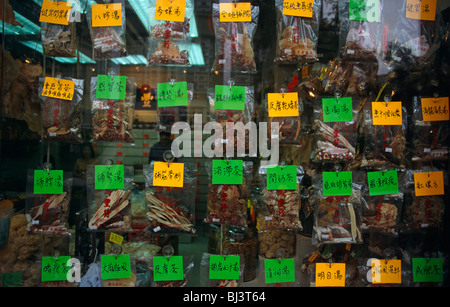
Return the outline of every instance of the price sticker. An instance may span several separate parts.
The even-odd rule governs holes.
[[[387,103],[383,101],[384,102],[372,102],[372,117],[373,125],[402,125],[402,101],[392,101]]]
[[[183,280],[184,278],[183,260],[182,256],[172,256],[168,257],[164,256],[154,256],[153,259],[153,276],[155,281],[166,281]]]
[[[70,13],[72,3],[70,2],[57,1],[43,0],[42,5],[40,13],[39,22],[51,23],[52,24],[69,25]]]
[[[413,258],[412,262],[413,282],[443,282],[443,258]]]
[[[367,173],[368,180],[369,194],[370,196],[385,195],[395,194],[399,193],[398,180],[398,175],[396,170],[391,170],[387,171],[375,171]]]
[[[44,96],[59,99],[68,100],[72,100],[75,86],[75,82],[71,80],[60,79],[48,77],[46,77],[44,81],[44,85],[42,89],[41,95]]]
[[[290,92],[288,93],[268,93],[268,117],[294,117],[299,116],[299,109],[298,92]]]
[[[154,19],[157,20],[169,21],[180,22],[184,22],[185,18],[186,0],[157,0],[156,5]]]
[[[414,173],[414,177],[415,195],[418,196],[442,195],[444,195],[444,179],[442,170],[437,172],[426,172]]]
[[[421,103],[423,119],[425,121],[449,121],[449,97],[442,97],[440,98],[422,98]]]
[[[297,166],[293,165],[287,165],[285,166],[281,166],[267,167],[267,177],[266,181],[268,190],[297,190]]]
[[[153,179],[153,186],[174,187],[183,187],[184,177],[184,163],[164,162],[154,162]]]
[[[165,107],[184,106],[188,106],[188,101],[187,82],[175,82],[171,83],[161,83],[157,84],[157,103],[158,107]]]
[[[245,102],[245,86],[237,86],[215,85],[214,107],[215,109],[224,110],[244,110]]]
[[[286,258],[282,259],[265,259],[264,263],[265,279],[265,283],[295,282],[295,262],[293,258]]]
[[[436,13],[436,6],[437,0],[406,0],[406,17],[412,19],[423,20],[434,21]]]
[[[121,245],[123,241],[123,236],[121,236],[117,234],[111,232],[110,234],[109,241],[116,244]]]
[[[360,21],[376,22],[380,22],[381,11],[380,8],[380,0],[349,0],[349,20]]]
[[[286,15],[302,17],[307,17],[311,18],[313,14],[313,0],[297,1],[299,0],[284,0],[283,3],[283,14]]]
[[[232,255],[227,256],[219,255],[210,255],[209,276],[210,279],[218,279],[235,280],[239,280],[240,264],[240,256]]]
[[[323,196],[343,196],[352,195],[352,171],[341,171],[339,172],[322,172],[323,182]]]
[[[111,3],[107,4],[92,4],[92,27],[103,27],[122,26],[122,3]]]
[[[63,194],[63,170],[34,170],[34,194]]]
[[[67,274],[72,266],[67,264],[71,257],[69,256],[61,256],[59,257],[42,257],[41,272],[41,281],[45,282],[52,281],[63,281],[67,280]]]
[[[118,255],[101,255],[100,261],[101,263],[101,280],[116,279],[120,279],[131,278],[131,263],[129,254],[120,254]]]
[[[212,184],[243,184],[243,160],[212,160]]]
[[[127,76],[116,76],[102,75],[98,75],[97,78],[96,94],[96,98],[101,99],[113,99],[124,100],[126,93],[126,84]]]
[[[322,99],[322,106],[323,118],[324,122],[346,122],[353,121],[353,116],[352,97],[344,97],[339,99],[333,98],[326,98]]]
[[[397,284],[401,283],[401,260],[384,260],[372,259],[371,263],[372,283],[377,284],[388,284],[393,283]]]
[[[124,189],[125,182],[124,177],[124,165],[95,165],[95,180],[94,182],[96,190],[103,189]]]
[[[251,22],[251,2],[242,3],[232,2],[230,3],[219,3],[220,17],[220,22]]]
[[[315,275],[316,287],[345,287],[345,271],[346,267],[345,263],[316,263],[316,270]]]

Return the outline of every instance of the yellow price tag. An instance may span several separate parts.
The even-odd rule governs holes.
[[[219,3],[220,17],[220,22],[251,22],[251,5],[250,1],[245,3]]]
[[[75,82],[71,80],[60,79],[48,77],[46,77],[44,81],[44,85],[42,89],[41,95],[43,96],[60,99],[67,100],[72,100],[75,86]]]
[[[186,5],[186,0],[156,0],[155,16],[154,16],[155,20],[159,20],[179,22],[184,22]]]
[[[407,0],[406,5],[406,17],[412,19],[424,20],[433,21],[435,20],[436,8],[436,4],[437,0]]]
[[[288,93],[268,93],[268,117],[292,117],[299,116],[299,111],[298,92],[290,92]]]
[[[449,121],[449,97],[442,97],[440,98],[421,98],[423,121]]]
[[[122,26],[122,3],[112,3],[108,4],[92,4],[92,27],[97,27],[118,26]]]
[[[371,271],[372,275],[372,283],[376,284],[397,283],[401,283],[401,260],[384,260],[372,259]]]
[[[346,267],[345,263],[316,263],[316,287],[345,287],[345,271]]]
[[[164,162],[155,162],[153,172],[153,186],[176,187],[183,187],[184,173],[184,163],[178,163],[170,162],[172,163]]]
[[[72,4],[71,2],[65,2],[61,1],[57,2],[56,1],[44,0],[41,8],[39,20],[41,22],[56,24],[67,25],[69,24],[70,12]]]
[[[444,195],[444,182],[443,171],[437,172],[426,172],[414,173],[415,196],[419,196],[440,195]]]
[[[115,243],[121,245],[123,241],[123,237],[119,235],[114,233],[110,233],[109,241],[113,243]]]
[[[402,125],[402,101],[392,101],[387,103],[383,101],[384,102],[372,102],[372,117],[373,125]]]
[[[283,13],[284,15],[288,15],[302,17],[307,17],[311,18],[313,14],[313,0],[306,0],[302,1],[294,0],[284,0],[283,3]]]

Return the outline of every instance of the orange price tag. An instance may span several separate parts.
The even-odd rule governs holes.
[[[449,97],[442,97],[440,98],[421,98],[423,121],[449,121]]]
[[[298,92],[290,92],[288,93],[268,93],[268,117],[292,117],[299,116]]]
[[[436,4],[437,0],[407,0],[406,5],[406,17],[411,19],[415,19],[433,21],[435,20],[436,8]]]
[[[345,287],[345,267],[346,269],[345,263],[316,263],[316,287]]]
[[[219,3],[220,17],[220,22],[251,22],[251,5],[250,1],[245,3]]]
[[[92,27],[97,27],[118,26],[122,26],[122,3],[111,3],[107,4],[92,4]]]
[[[39,20],[41,22],[56,24],[67,25],[69,24],[70,12],[72,4],[71,2],[65,2],[61,1],[57,2],[56,1],[44,0],[41,8]]]
[[[184,173],[184,163],[164,162],[154,162],[153,177],[153,186],[176,187],[183,187]]]
[[[297,1],[299,0],[284,0],[283,3],[283,13],[284,15],[288,15],[302,17],[307,17],[311,18],[313,14],[313,0]]]
[[[372,102],[372,115],[373,125],[402,125],[402,101],[392,101],[387,103],[383,101],[384,102]]]
[[[444,179],[442,170],[437,172],[426,172],[414,173],[415,196],[441,195],[444,195]]]
[[[371,271],[372,273],[372,283],[376,284],[397,283],[401,283],[401,260],[384,260],[372,259]]]
[[[60,99],[67,100],[72,100],[75,86],[75,82],[71,80],[67,80],[48,77],[46,77],[44,81],[44,85],[42,89],[41,95],[43,96]]]
[[[184,22],[186,5],[186,0],[156,0],[155,16],[154,16],[155,20],[159,20],[179,22]]]

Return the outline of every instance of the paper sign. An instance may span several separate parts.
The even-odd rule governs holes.
[[[444,195],[444,180],[442,170],[437,172],[428,172],[414,173],[415,196],[419,196],[440,195]]]
[[[433,21],[435,20],[436,8],[436,4],[437,0],[407,0],[406,5],[406,17],[413,19]]]
[[[95,182],[94,182],[96,190],[103,189],[124,189],[124,165],[95,165]]]
[[[251,22],[251,2],[245,3],[239,3],[234,2],[230,3],[219,3],[220,17],[220,22]]]
[[[34,170],[34,194],[63,194],[63,170],[49,170],[51,171],[43,170]]]
[[[339,99],[333,98],[326,98],[322,99],[322,104],[323,118],[324,122],[342,122],[353,121],[352,97],[344,97]]]
[[[110,234],[109,241],[116,244],[121,245],[123,241],[123,237],[117,234],[111,232]]]
[[[341,196],[352,195],[352,171],[340,171],[338,172],[322,172],[323,182],[323,196]]]
[[[72,100],[75,86],[75,82],[71,80],[58,79],[56,78],[46,77],[45,79],[43,88],[41,94],[43,96],[60,99],[67,100]]]
[[[288,93],[268,93],[268,117],[292,117],[299,116],[298,92],[290,92]]]
[[[153,276],[155,281],[165,281],[182,280],[184,279],[183,264],[183,260],[182,256],[172,256],[168,257],[164,256],[153,256]]]
[[[101,99],[115,99],[124,100],[126,92],[126,76],[116,76],[102,75],[98,75],[97,77],[96,98]]]
[[[297,190],[297,166],[293,165],[287,165],[283,166],[267,167],[267,177],[266,181],[268,190]]]
[[[264,261],[265,279],[265,283],[295,282],[295,263],[293,258],[286,258],[284,259],[265,259]]]
[[[67,273],[71,269],[71,265],[67,265],[67,263],[71,257],[69,256],[61,256],[59,257],[42,257],[41,276],[41,281],[45,282],[50,281],[63,281],[67,280]]]
[[[67,25],[69,24],[70,12],[72,4],[71,2],[55,1],[44,0],[41,9],[40,13],[39,22],[42,22],[54,24]]]
[[[399,192],[397,170],[391,170],[389,171],[375,171],[367,173],[369,190],[369,196],[385,195],[396,194]]]
[[[449,121],[449,97],[442,97],[440,98],[421,98],[422,109],[423,121]]]
[[[372,259],[371,269],[372,273],[372,283],[376,284],[397,283],[401,283],[401,260],[382,260]]]
[[[286,15],[302,17],[307,17],[311,18],[313,14],[313,0],[297,1],[299,0],[284,0],[283,3],[283,14]]]
[[[172,21],[179,22],[184,22],[185,18],[186,0],[156,0],[156,6],[154,18],[156,20]]]
[[[183,106],[187,106],[188,104],[187,82],[176,82],[172,83],[161,83],[157,84],[157,103],[158,107],[166,107]]]
[[[184,175],[184,163],[164,162],[154,162],[153,179],[153,186],[176,187],[183,187]]]
[[[101,263],[101,280],[114,279],[118,279],[131,278],[131,263],[129,254],[120,254],[118,255],[101,255],[100,261]]]
[[[316,263],[315,283],[316,287],[345,287],[345,271],[346,267],[345,263]]]
[[[373,125],[402,125],[402,102],[398,101],[392,101],[387,103],[383,101],[384,102],[372,102],[372,115]]]
[[[1,274],[1,278],[2,286],[5,287],[21,287],[22,285],[22,274],[21,272],[17,272],[7,273],[2,272]]]
[[[243,184],[243,160],[212,160],[212,184]]]
[[[443,262],[442,258],[413,258],[412,260],[413,282],[443,282]]]
[[[349,20],[361,21],[376,22],[380,22],[381,11],[380,8],[380,0],[349,0]]]
[[[244,110],[245,102],[245,86],[232,86],[220,85],[216,85],[215,87],[214,108],[222,110]]]
[[[103,27],[118,26],[122,26],[122,3],[110,3],[108,4],[92,4],[92,27]]]
[[[240,264],[240,256],[232,255],[228,256],[216,255],[210,255],[209,278],[212,279],[239,280]]]

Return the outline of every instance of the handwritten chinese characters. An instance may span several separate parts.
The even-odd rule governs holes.
[[[220,3],[220,22],[251,22],[251,2],[242,3],[238,3]]]
[[[440,98],[421,98],[423,121],[449,121],[449,97],[442,97]]]
[[[44,81],[44,85],[42,89],[41,95],[44,96],[59,99],[68,100],[72,100],[75,86],[75,82],[71,80],[60,79],[48,77],[46,77]]]
[[[406,17],[413,19],[433,21],[435,20],[436,8],[436,0],[407,0],[406,5]]]
[[[168,257],[162,256],[154,256],[153,259],[153,276],[155,281],[166,281],[183,280],[184,276],[183,264],[183,260],[182,256],[172,256]]]
[[[124,179],[124,165],[95,165],[95,189],[124,189],[125,180]]]
[[[243,160],[212,160],[212,184],[243,184]]]
[[[102,75],[98,75],[97,77],[96,98],[101,99],[113,99],[124,100],[126,92],[126,84],[127,76],[116,76]]]
[[[168,83],[157,83],[157,103],[158,107],[165,107],[184,106],[188,106],[188,99],[187,82],[173,82]]]
[[[43,0],[42,7],[40,13],[39,21],[48,23],[65,25],[69,25],[70,12],[72,3],[68,2]]]
[[[43,170],[34,170],[34,194],[63,194],[63,170],[49,170],[51,171]]]
[[[435,172],[424,172],[414,173],[414,177],[415,195],[417,196],[440,195],[444,195],[444,179],[442,170]]]
[[[99,27],[118,26],[122,26],[122,3],[111,3],[107,4],[92,4],[92,27]]]
[[[61,256],[59,257],[42,257],[41,274],[41,279],[43,282],[52,281],[62,281],[67,280],[67,274],[71,268],[66,264],[70,260],[70,256]]]
[[[153,186],[170,187],[183,187],[184,175],[184,163],[164,162],[154,162],[153,177]]]
[[[322,172],[323,182],[323,196],[341,196],[352,195],[352,171],[343,171],[341,172]]]
[[[267,169],[267,190],[297,190],[297,166],[293,165],[287,165],[282,167],[281,166],[269,167]]]
[[[118,255],[101,255],[101,278],[104,280],[110,279],[129,278],[131,277],[131,269],[130,254],[120,254]]]
[[[212,279],[218,279],[237,280],[239,279],[240,265],[240,257],[232,255],[227,256],[217,255],[210,255],[209,278]]]
[[[389,170],[387,171],[375,171],[367,173],[369,192],[370,196],[385,195],[396,194],[399,192],[398,179],[398,175],[396,170]]]
[[[346,122],[353,121],[352,98],[350,97],[344,97],[339,99],[333,98],[326,98],[322,99],[322,103],[323,117],[324,122]]]
[[[157,20],[169,21],[180,22],[184,22],[185,18],[186,0],[156,0],[156,7],[154,19]]]
[[[233,87],[222,85],[215,85],[215,89],[214,108],[221,110],[244,110],[245,102],[245,86],[231,86]]]
[[[264,263],[265,271],[265,283],[295,282],[295,262],[293,258],[286,258],[282,259],[265,259]]]
[[[443,258],[413,258],[412,262],[413,282],[443,282]]]
[[[384,102],[372,102],[372,117],[373,125],[402,125],[402,102],[398,101]]]
[[[380,0],[349,0],[349,20],[363,21],[374,22],[379,22],[381,14],[380,5]]]
[[[313,0],[284,0],[283,3],[283,14],[286,15],[302,17],[307,17],[311,18],[313,14]]]
[[[315,277],[316,283],[316,287],[345,287],[345,270],[346,266],[345,263],[316,263],[316,272]]]
[[[299,109],[298,92],[290,92],[288,93],[268,93],[268,117],[292,117],[299,116]]]
[[[387,260],[383,259],[383,260],[372,259],[371,263],[372,283],[376,284],[395,283],[401,283],[401,260]]]

